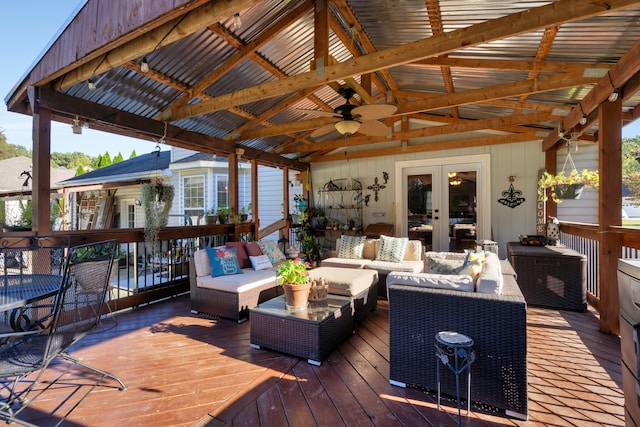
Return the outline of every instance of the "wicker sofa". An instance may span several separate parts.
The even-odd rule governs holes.
[[[235,320],[241,323],[247,320],[249,316],[249,309],[282,293],[282,289],[277,284],[275,268],[255,271],[251,268],[242,268],[243,274],[215,277],[211,276],[212,271],[208,254],[205,250],[199,250],[194,253],[190,263],[190,299],[192,312],[212,316],[217,316]]]
[[[336,240],[336,256],[330,257],[321,261],[321,266],[332,267],[369,269],[377,271],[378,277],[377,293],[379,298],[386,298],[386,282],[387,276],[390,272],[397,271],[411,273],[421,272],[424,270],[423,247],[420,240],[408,240],[403,260],[399,262],[383,261],[376,259],[380,244],[380,238],[365,238],[362,254],[362,258],[351,258],[339,257],[340,251],[341,237]]]
[[[465,292],[451,288],[442,289],[395,283],[400,275],[390,274],[388,280],[389,315],[390,329],[390,379],[392,384],[400,386],[414,386],[432,391],[437,391],[435,345],[435,335],[441,331],[455,331],[473,338],[476,359],[471,368],[471,401],[503,410],[506,415],[523,419],[527,419],[527,361],[526,302],[517,284],[515,272],[507,261],[499,261],[503,281],[500,293]],[[441,371],[442,393],[455,396],[455,377],[446,369]],[[466,375],[461,377],[462,388],[466,388]],[[429,273],[418,273],[423,276]]]

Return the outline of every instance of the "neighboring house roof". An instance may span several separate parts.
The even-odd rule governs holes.
[[[168,170],[171,157],[171,152],[166,150],[164,151],[154,152],[137,156],[131,159],[126,160],[59,182],[60,187],[70,187],[83,185],[100,184],[114,182],[133,181],[143,179],[153,178],[154,176],[171,174]]]
[[[32,175],[33,169],[32,167],[33,159],[22,156],[2,160],[0,160],[0,171],[2,171],[2,179],[0,179],[0,193],[30,192],[32,187],[32,180],[29,181],[28,189],[22,186],[28,176],[20,174],[27,172]],[[50,188],[54,189],[59,187],[56,183],[74,176],[77,169],[69,169],[61,167],[56,168],[52,167],[50,170]]]
[[[217,156],[213,154],[196,152],[194,154],[172,162],[173,164],[180,163],[185,163],[201,161],[214,161],[218,160],[222,161],[227,162],[228,158],[224,157]]]

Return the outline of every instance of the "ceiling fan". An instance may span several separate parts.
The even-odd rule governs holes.
[[[370,136],[386,136],[388,132],[388,127],[378,120],[388,117],[397,111],[397,107],[389,104],[373,104],[358,106],[350,103],[350,99],[355,95],[354,89],[348,86],[341,86],[338,93],[346,99],[346,103],[335,108],[333,113],[324,111],[312,110],[297,110],[309,115],[332,117],[341,119],[335,123],[331,123],[320,127],[310,134],[311,137],[320,137],[336,130],[341,134],[347,136],[351,135],[357,132]]]

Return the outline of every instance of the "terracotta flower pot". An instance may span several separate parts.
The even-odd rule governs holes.
[[[282,285],[284,290],[287,310],[296,311],[305,310],[308,305],[308,299],[310,291],[311,285],[310,281],[309,283],[303,284],[293,284],[285,283]]]

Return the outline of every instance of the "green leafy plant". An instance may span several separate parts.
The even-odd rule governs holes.
[[[168,218],[174,195],[174,186],[166,185],[159,178],[152,182],[143,184],[141,188],[141,196],[145,217],[145,226],[144,228],[145,242],[151,253],[156,253],[159,249],[159,230],[168,224]]]
[[[563,171],[553,175],[545,171],[541,176],[538,183],[538,193],[546,202],[549,197],[558,204],[561,200],[557,193],[557,189],[556,186],[563,185],[582,185],[588,187],[599,188],[599,175],[598,171],[589,171],[585,168],[580,172],[574,169],[568,175]]]
[[[310,281],[308,270],[311,265],[307,262],[303,262],[301,258],[283,260],[278,266],[277,271],[277,276],[281,285],[287,283],[296,285],[305,284]]]
[[[227,223],[230,217],[233,213],[233,210],[229,207],[218,207],[217,210],[217,214],[219,218],[220,224]]]

